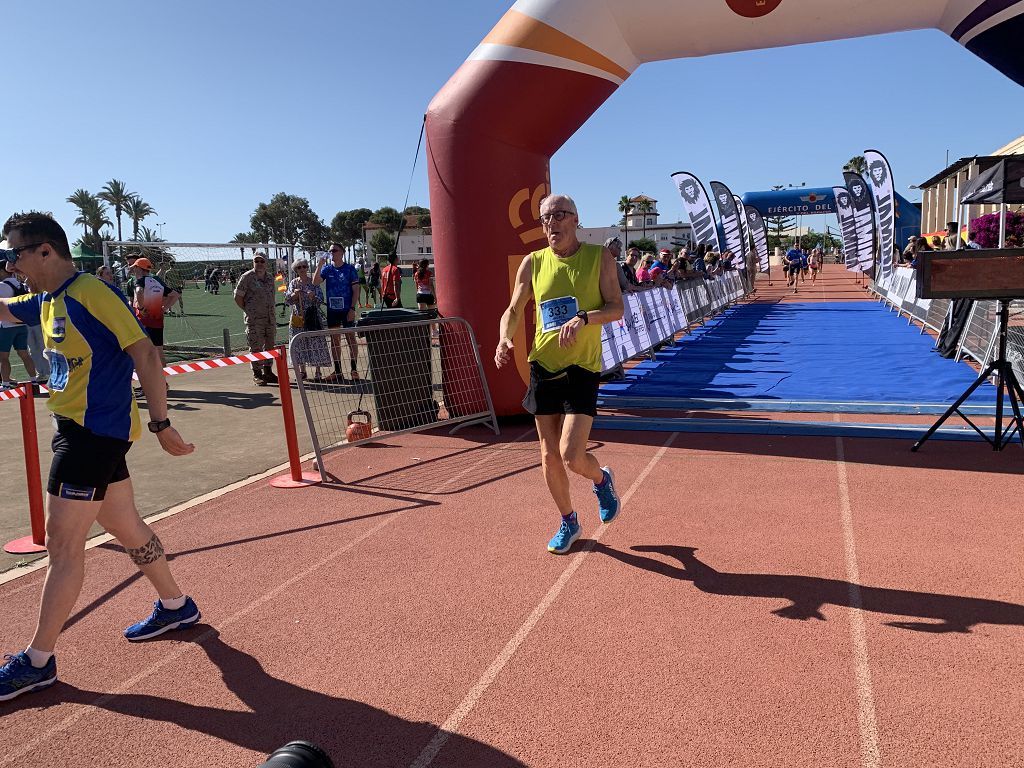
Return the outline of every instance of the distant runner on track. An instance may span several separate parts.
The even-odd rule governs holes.
[[[525,307],[532,297],[536,303],[536,328],[530,360],[530,384],[522,405],[534,416],[540,441],[543,472],[548,489],[562,517],[558,531],[547,545],[550,552],[564,555],[581,534],[581,526],[572,505],[566,468],[593,481],[602,522],[609,523],[618,515],[621,506],[611,469],[602,466],[586,448],[596,411],[601,364],[601,325],[621,319],[624,307],[614,258],[607,247],[579,243],[576,233],[579,222],[575,202],[567,196],[550,195],[540,202],[540,219],[550,246],[526,256],[519,267],[511,301],[501,318],[494,364],[500,369],[512,360],[513,338],[520,326]]]
[[[192,599],[184,595],[171,574],[160,539],[138,514],[125,457],[141,430],[138,409],[132,393],[132,370],[136,370],[147,399],[150,429],[165,452],[179,457],[194,450],[169,423],[161,362],[155,346],[132,313],[123,294],[96,277],[76,270],[64,230],[47,214],[29,213],[13,215],[2,227],[10,248],[0,253],[11,268],[25,275],[33,287],[44,292],[0,301],[0,320],[42,325],[46,354],[50,364],[48,408],[54,413],[53,457],[47,488],[46,546],[50,558],[41,598],[36,630],[27,650],[8,657],[0,670],[0,701],[52,685],[57,679],[55,644],[81,590],[84,577],[84,547],[90,527],[95,521],[117,538],[133,562],[154,586],[159,596],[151,616],[123,630],[128,641],[142,641],[196,622],[201,614]]]

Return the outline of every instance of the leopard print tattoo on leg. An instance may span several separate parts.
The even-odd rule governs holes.
[[[161,541],[158,536],[154,533],[152,537],[147,543],[140,547],[136,548],[125,548],[128,555],[137,566],[144,566],[153,563],[165,555],[164,549]]]

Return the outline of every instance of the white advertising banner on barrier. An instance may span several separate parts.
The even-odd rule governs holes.
[[[624,314],[620,320],[602,325],[602,354],[604,371],[611,370],[631,358],[648,350],[652,345],[641,308],[635,294],[624,294]]]
[[[675,285],[672,289],[662,289],[664,299],[669,306],[670,315],[672,319],[672,324],[676,332],[680,331],[689,326],[686,310],[683,308],[681,289],[677,289]]]
[[[660,295],[663,289],[656,288],[634,294],[640,306],[651,343],[656,344],[672,336],[674,331],[667,306]]]

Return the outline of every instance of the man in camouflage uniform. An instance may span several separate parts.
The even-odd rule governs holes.
[[[270,351],[275,347],[276,326],[274,314],[275,306],[275,287],[274,278],[267,268],[267,255],[258,251],[253,257],[253,269],[242,274],[234,291],[234,301],[243,310],[247,340],[251,352]],[[278,380],[272,369],[273,361],[261,361],[252,363],[254,383],[259,386],[270,384],[277,384]]]

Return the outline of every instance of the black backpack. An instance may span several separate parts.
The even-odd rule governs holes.
[[[9,277],[4,279],[2,282],[10,286],[13,292],[13,297],[15,297],[28,294],[29,292],[20,281],[13,277]]]

